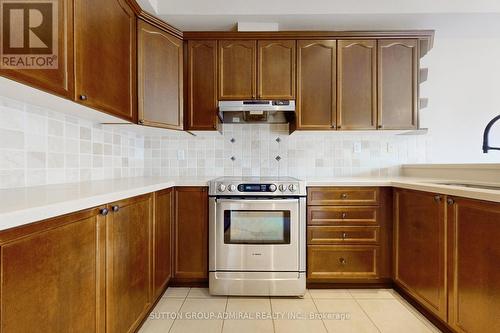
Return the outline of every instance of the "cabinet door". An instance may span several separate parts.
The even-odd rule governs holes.
[[[53,2],[57,5],[57,34],[56,38],[57,44],[57,68],[53,69],[3,69],[0,65],[0,75],[29,85],[42,90],[68,98],[73,98],[74,83],[73,62],[73,1],[67,0],[57,0]]]
[[[90,209],[63,217],[0,232],[1,254],[1,328],[3,332],[104,332],[104,293],[104,272],[99,262],[104,262],[104,219],[99,214],[99,209]]]
[[[151,300],[151,263],[152,195],[145,195],[120,201],[110,206],[118,208],[112,209],[107,218],[106,225],[107,238],[106,251],[106,297],[107,301],[106,310],[106,332],[131,332],[138,326],[145,315]]]
[[[336,41],[332,40],[298,40],[297,45],[297,103],[296,107],[297,123],[297,129],[334,129],[336,125],[336,86],[337,82],[336,71],[336,64],[337,60],[336,53]]]
[[[260,40],[258,44],[258,98],[263,99],[295,99],[295,68],[296,58],[295,54],[296,40]]]
[[[445,259],[445,211],[444,200],[438,195],[424,192],[404,190],[395,190],[395,199],[394,239],[395,253],[395,281],[407,291],[424,306],[442,319],[446,320],[447,307],[445,278],[446,274]]]
[[[183,126],[183,41],[143,21],[139,21],[138,46],[139,118],[139,123],[154,126],[182,130]]]
[[[136,19],[133,12],[125,0],[75,0],[75,70],[76,76],[75,99],[85,105],[130,121],[136,121]]]
[[[224,100],[233,100],[252,99],[256,98],[256,41],[252,40],[220,40],[219,43],[219,99]]]
[[[175,191],[176,210],[175,227],[175,262],[174,275],[175,279],[182,279],[194,281],[202,281],[207,279],[208,275],[208,191],[206,187],[178,187]]]
[[[154,297],[159,297],[166,287],[172,275],[172,242],[173,212],[174,192],[172,188],[171,188],[155,193],[155,214],[153,232],[153,260],[154,268],[153,279]]]
[[[449,268],[449,315],[448,322],[456,331],[461,333],[500,332],[500,267],[499,263],[500,253],[500,204],[457,198],[454,204],[449,206],[448,210]]]
[[[405,40],[378,40],[378,120],[379,128],[386,129],[412,129],[417,128],[418,100],[418,68],[419,64],[418,51],[418,41],[413,39]]]
[[[186,130],[217,130],[217,110],[218,106],[217,89],[217,41],[213,40],[201,41],[188,40],[188,47],[188,100]]]
[[[373,129],[377,127],[377,105],[376,86],[377,82],[376,75],[377,68],[376,59],[376,46],[377,42],[373,40],[340,40],[338,43],[338,102],[338,118],[337,123],[339,129]]]

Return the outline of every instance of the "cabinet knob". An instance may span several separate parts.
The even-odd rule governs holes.
[[[347,217],[347,213],[346,212],[342,212],[341,217],[342,215],[342,219],[345,219]]]
[[[331,127],[331,128],[336,129],[337,127],[334,123]]]
[[[378,125],[378,128],[381,129],[383,128],[383,125]]]
[[[338,124],[337,129],[341,129],[341,125],[339,125]]]
[[[441,200],[441,196],[439,195],[435,195],[434,198],[435,203],[436,202],[440,202]]]
[[[343,232],[342,235],[342,239],[346,239],[348,235],[346,232]]]
[[[453,205],[455,202],[453,198],[448,198],[447,201],[448,206],[449,205]]]
[[[346,259],[342,258],[340,258],[339,261],[341,265],[345,265],[347,263]]]
[[[347,199],[348,197],[347,193],[342,193],[341,196],[342,199]]]
[[[100,210],[100,214],[103,216],[104,216],[108,215],[109,211],[107,208],[104,208]]]
[[[145,124],[144,123],[144,120],[138,120],[138,124],[141,125]]]
[[[117,205],[116,205],[112,206],[113,213],[114,212],[118,212],[120,209],[121,208]]]
[[[87,96],[82,94],[82,95],[79,96],[79,99],[83,101],[85,101],[89,98]]]

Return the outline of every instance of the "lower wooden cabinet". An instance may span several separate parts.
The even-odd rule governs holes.
[[[38,223],[24,226],[0,232],[1,258],[1,332],[104,332],[104,323],[105,295],[101,292],[104,288],[104,276],[102,268],[105,236],[104,232],[105,220],[99,213],[99,209],[95,208]]]
[[[174,251],[175,255],[174,266],[174,280],[181,283],[202,282],[206,282],[208,278],[208,187],[176,187],[175,192],[175,232]]]
[[[153,232],[153,294],[154,298],[160,296],[162,292],[163,292],[172,276],[172,241],[173,219],[173,214],[174,190],[170,188],[155,193],[155,212]]]
[[[309,283],[379,283],[390,282],[391,275],[392,239],[392,189],[388,188],[364,187],[309,187],[308,192],[307,223],[307,277]]]
[[[395,194],[394,239],[394,281],[424,306],[441,319],[446,321],[447,311],[446,286],[445,245],[445,201],[442,195],[410,190],[396,189]]]
[[[140,324],[143,318],[147,313],[151,300],[151,258],[152,212],[152,194],[128,199],[111,204],[111,213],[107,216],[106,229],[106,332],[131,332]]]
[[[500,204],[460,198],[455,199],[450,198],[448,209],[448,265],[449,269],[448,280],[448,299],[449,313],[448,322],[451,327],[458,332],[469,333],[500,332],[500,212]]]

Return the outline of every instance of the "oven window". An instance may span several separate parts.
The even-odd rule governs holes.
[[[224,244],[290,244],[290,211],[264,211],[226,210],[224,213]]]

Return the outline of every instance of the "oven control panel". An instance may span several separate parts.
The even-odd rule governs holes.
[[[296,180],[282,181],[256,182],[236,180],[215,180],[210,182],[209,190],[209,194],[214,196],[243,195],[253,196],[257,195],[286,196],[302,196],[306,193],[304,182]]]

